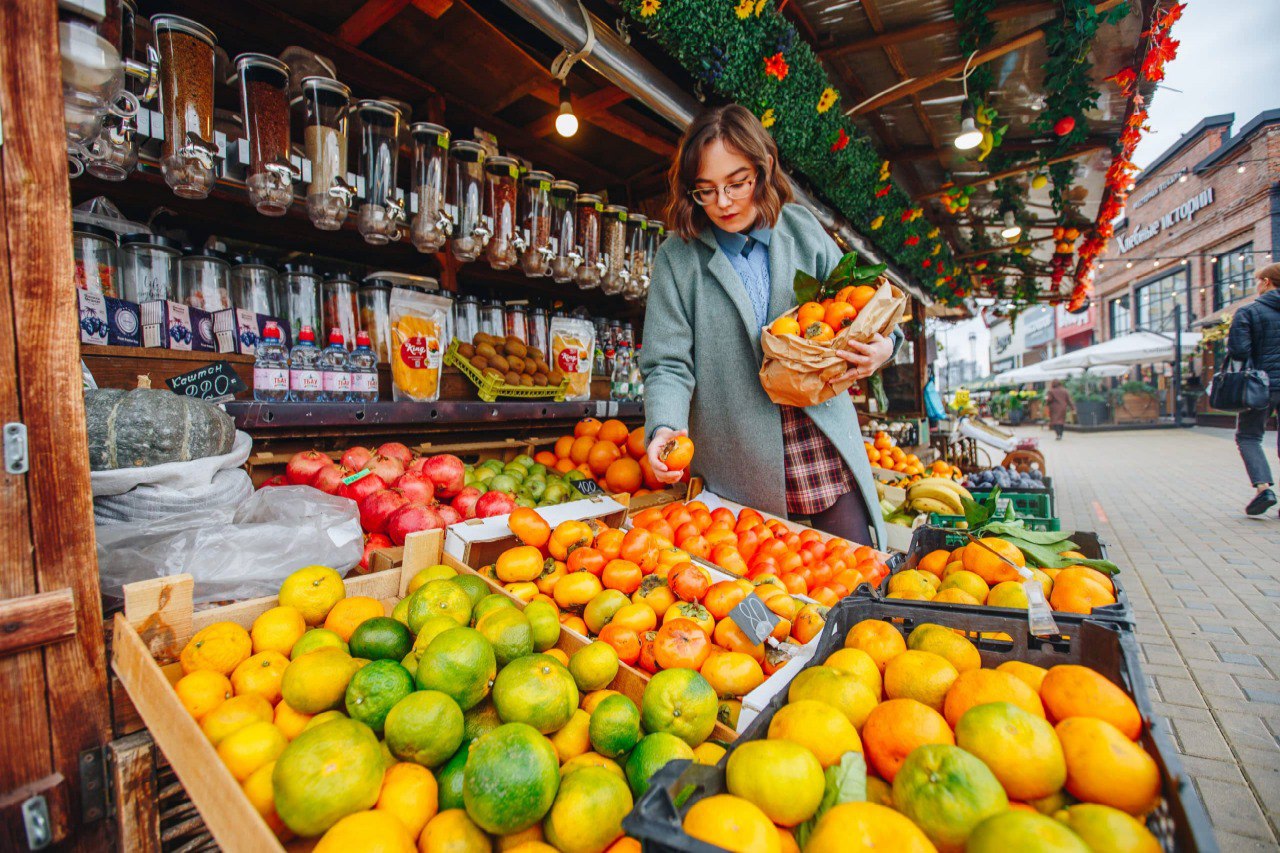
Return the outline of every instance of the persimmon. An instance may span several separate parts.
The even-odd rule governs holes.
[[[739,577],[747,575],[749,571],[748,564],[743,558],[736,545],[731,542],[724,542],[714,546],[711,555],[712,561],[730,574]]]
[[[823,321],[838,333],[841,330],[852,324],[858,312],[854,306],[844,302],[833,302],[825,311]]]
[[[641,669],[652,674],[657,673],[661,668],[656,660],[655,647],[657,631],[648,631],[640,634],[640,652],[637,664]]]
[[[586,461],[594,477],[600,477],[604,475],[612,464],[620,459],[621,452],[616,444],[608,441],[599,440],[590,448]]]
[[[658,479],[649,462],[647,455],[639,457],[639,461],[644,481],[645,487],[654,491],[659,491],[666,488],[666,484]]]
[[[624,445],[627,441],[630,433],[623,422],[615,419],[609,419],[602,423],[596,437],[601,441],[607,441],[612,443],[616,446]]]
[[[711,545],[701,534],[697,534],[688,538],[679,545],[690,554],[701,559],[708,559],[711,551]]]
[[[685,619],[694,623],[710,638],[716,622],[707,609],[697,602],[677,601],[663,615],[662,619],[663,623],[676,619]]]
[[[512,582],[504,585],[504,589],[510,594],[524,604],[528,604],[539,592],[538,586],[531,582]]]
[[[697,526],[700,531],[705,533],[712,524],[712,518],[710,512],[705,509],[698,508],[696,509],[691,508],[691,521]]]
[[[693,521],[688,521],[675,529],[674,536],[674,541],[678,547],[682,547],[682,543],[686,540],[694,536],[701,536],[701,531]]]
[[[656,563],[658,567],[663,567],[670,568],[689,561],[689,554],[685,551],[675,546],[663,548],[658,550],[656,556]]]
[[[676,598],[688,602],[700,601],[709,589],[710,583],[707,573],[688,561],[672,568],[667,577],[667,583]]]
[[[740,516],[735,525],[735,532],[739,533],[762,526],[760,519],[752,517]]]
[[[586,571],[599,577],[608,561],[598,549],[588,546],[584,546],[574,550],[565,562],[567,573]]]
[[[551,556],[558,560],[567,560],[568,556],[576,549],[590,545],[594,538],[591,528],[583,522],[570,520],[562,522],[555,527],[547,544],[547,548]]]
[[[719,507],[711,511],[711,515],[714,523],[721,523],[727,525],[731,530],[737,521],[732,511],[724,507]]]
[[[802,576],[794,572],[784,573],[780,578],[788,592],[794,595],[805,595],[808,591],[808,584]]]
[[[597,636],[599,640],[604,642],[613,648],[616,652],[620,661],[627,664],[635,664],[639,659],[641,648],[640,634],[633,629],[619,625],[612,621],[603,627]]]
[[[657,625],[657,615],[653,608],[643,602],[637,603],[633,602],[618,609],[609,624],[615,624],[635,631],[639,633],[655,629]]]
[[[710,655],[711,642],[707,633],[693,621],[686,618],[672,618],[659,628],[653,641],[653,655],[659,668],[678,668],[699,669]]]
[[[760,536],[753,530],[748,529],[737,534],[737,544],[739,552],[743,558],[749,562],[755,555],[760,543]]]
[[[638,511],[631,519],[632,527],[647,528],[656,520],[664,518],[662,508],[655,506]]]
[[[598,577],[588,572],[573,572],[565,575],[556,585],[553,592],[553,596],[558,606],[566,610],[579,610],[604,589]]]
[[[525,545],[540,549],[545,546],[551,535],[551,527],[547,521],[533,509],[526,507],[517,507],[510,514],[508,518],[508,526],[520,541]]]
[[[721,543],[727,542],[736,546],[737,542],[737,536],[730,530],[722,526],[713,523],[703,534],[704,538],[714,546]]]
[[[774,320],[769,328],[771,333],[777,336],[788,335],[800,335],[800,326],[795,318],[784,315]]]
[[[825,309],[819,302],[806,302],[800,306],[795,318],[797,323],[802,329],[816,322],[821,322],[825,314]]]
[[[565,563],[548,558],[544,563],[543,571],[534,581],[541,593],[547,596],[552,595],[555,587],[559,580],[567,574]]]
[[[639,565],[629,560],[621,559],[610,560],[604,567],[600,578],[606,588],[618,590],[629,595],[638,589],[644,577],[643,573]]]
[[[835,605],[839,600],[839,598],[832,589],[826,586],[821,586],[809,592],[809,596],[819,603],[829,607]]]
[[[589,634],[584,620],[575,614],[566,612],[561,614],[560,621],[563,628],[573,631],[585,637]]]
[[[631,431],[628,436],[625,445],[628,454],[633,458],[638,460],[646,455],[647,447],[646,448],[644,427],[642,426]]]
[[[834,302],[848,303],[856,288],[852,284],[839,290],[834,298]]]
[[[722,619],[716,623],[713,633],[713,639],[716,644],[730,652],[740,652],[748,654],[758,661],[763,661],[765,656],[765,648],[763,644],[752,644],[747,636],[732,619]]]
[[[653,547],[653,535],[648,531],[637,527],[625,533],[620,547],[618,556],[640,565]]]
[[[505,583],[531,581],[538,577],[543,571],[544,558],[538,548],[527,545],[522,545],[504,551],[495,561],[495,571],[499,580]]]
[[[853,293],[848,297],[848,302],[860,311],[863,309],[876,294],[876,288],[866,285],[860,285],[855,287]]]
[[[694,454],[694,442],[686,436],[678,436],[665,443],[659,452],[659,458],[667,467],[671,471],[684,471],[690,464]]]
[[[587,417],[580,420],[574,427],[574,435],[576,438],[589,437],[596,438],[602,427],[602,423],[596,419],[591,417]]]
[[[802,333],[805,339],[818,343],[826,342],[833,339],[835,333],[831,326],[821,320],[810,324],[804,327]]]
[[[716,620],[723,620],[728,616],[730,611],[746,597],[746,593],[735,581],[725,580],[710,584],[702,600],[702,604]]]
[[[640,587],[632,594],[632,602],[644,604],[654,611],[655,617],[659,614],[664,614],[671,604],[675,603],[676,599],[665,578],[653,574],[643,579]]]
[[[596,443],[596,438],[589,436],[582,436],[575,439],[571,446],[569,454],[569,459],[573,462],[575,466],[579,466],[587,462],[589,454]]]
[[[675,530],[687,523],[692,522],[692,512],[683,503],[677,503],[669,505],[664,511],[663,515],[666,520]]]
[[[655,540],[662,539],[675,545],[676,539],[676,531],[667,519],[663,518],[652,523],[648,528]]]
[[[777,562],[771,557],[758,555],[749,563],[749,567],[748,577],[754,581],[762,577],[776,577],[778,570]]]

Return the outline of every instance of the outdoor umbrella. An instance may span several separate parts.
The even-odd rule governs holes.
[[[1100,365],[1137,365],[1172,361],[1175,356],[1173,337],[1151,332],[1135,332],[1041,362],[1037,366],[1047,371],[1065,368],[1090,368]],[[1181,345],[1184,353],[1190,352],[1199,342],[1202,336],[1199,332],[1181,332]]]
[[[1046,368],[1047,361],[1003,372],[993,377],[993,385],[1012,385],[1030,383],[1042,383],[1057,379],[1065,379],[1077,377],[1085,373],[1097,377],[1110,377],[1121,376],[1129,372],[1129,366],[1110,364],[1087,368],[1079,367],[1068,367],[1053,369]]]

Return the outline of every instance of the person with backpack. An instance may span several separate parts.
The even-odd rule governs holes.
[[[1248,363],[1268,375],[1270,394],[1266,407],[1241,411],[1237,417],[1236,442],[1248,475],[1257,492],[1244,511],[1251,516],[1261,515],[1277,503],[1270,467],[1262,447],[1267,421],[1271,414],[1280,412],[1280,263],[1267,265],[1257,273],[1257,299],[1235,312],[1227,342],[1229,359]]]

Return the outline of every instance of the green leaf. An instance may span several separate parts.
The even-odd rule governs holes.
[[[1060,551],[1075,550],[1076,544],[1069,538],[1070,532],[1030,531],[1021,526],[994,522],[988,524],[983,533],[999,536],[1019,548],[1023,553],[1029,565],[1040,568],[1063,568],[1073,565],[1083,565],[1108,574],[1118,574],[1119,568],[1110,560],[1061,557]]]
[[[866,802],[866,787],[867,773],[865,760],[862,753],[852,751],[844,753],[839,764],[827,768],[824,773],[825,785],[822,801],[813,816],[798,827],[795,833],[797,845],[803,849],[817,824],[826,812],[838,805],[850,802]]]
[[[827,287],[838,289],[844,285],[857,269],[857,252],[846,253],[827,278],[826,283]]]
[[[801,270],[797,270],[794,277],[793,288],[798,305],[817,300],[823,287],[822,282],[813,276]]]
[[[887,269],[887,263],[885,263],[864,267],[859,267],[853,270],[849,283],[852,284],[863,284],[872,282],[879,278]]]
[[[991,512],[987,505],[962,496],[961,500],[968,529],[975,532],[986,525],[990,518]]]

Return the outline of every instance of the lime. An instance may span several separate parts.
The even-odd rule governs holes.
[[[409,612],[409,627],[416,633],[431,616],[444,615],[451,617],[460,625],[466,625],[470,623],[472,605],[470,597],[463,589],[451,580],[436,579],[428,582],[410,597]]]
[[[532,653],[534,649],[532,628],[524,613],[515,608],[498,608],[478,619],[475,627],[492,645],[499,668],[513,660]]]
[[[477,575],[471,574],[459,574],[452,582],[463,588],[470,598],[474,607],[482,599],[491,594],[492,590],[484,579]]]
[[[589,729],[591,744],[594,751],[608,758],[617,758],[634,748],[640,739],[640,713],[634,702],[624,695],[607,696],[599,705],[591,715]]]
[[[411,673],[416,673],[421,656],[425,648],[415,648],[402,658],[400,663],[405,669]]]
[[[366,724],[377,733],[382,733],[385,719],[391,708],[415,690],[413,678],[403,666],[391,660],[379,660],[371,663],[355,673],[348,685],[345,696],[345,707],[350,717]]]
[[[569,671],[555,659],[544,654],[533,654],[514,660],[499,672],[493,687],[493,699],[500,717],[505,723],[520,722],[529,724],[543,734],[550,734],[560,729],[570,720],[579,703],[579,692]]]
[[[655,732],[645,736],[636,745],[625,764],[625,773],[633,794],[638,799],[648,790],[650,778],[671,760],[682,759],[694,760],[693,749],[679,737],[663,732]]]
[[[507,595],[492,592],[483,598],[475,605],[473,612],[473,618],[477,621],[493,609],[501,607],[515,607],[515,601]]]
[[[445,631],[459,626],[456,620],[448,616],[432,616],[425,621],[417,632],[413,646],[414,649],[424,650],[436,636]]]
[[[338,719],[303,732],[287,746],[276,761],[272,774],[273,799],[277,813],[285,825],[294,832],[305,837],[319,836],[346,815],[371,808],[378,799],[384,774],[383,758],[376,735],[366,726],[354,720]]]
[[[487,696],[497,673],[497,666],[493,648],[481,633],[475,629],[459,626],[440,633],[426,648],[420,660],[416,673],[417,684],[422,689],[440,691],[451,697],[462,709],[470,709]]]
[[[475,823],[488,832],[500,835],[515,833],[534,825],[544,817],[553,804],[559,784],[559,765],[553,745],[535,729],[522,723],[507,723],[483,736],[471,746],[464,775],[463,790],[467,813]]]
[[[355,657],[373,660],[388,660],[397,661],[403,658],[413,648],[413,638],[407,626],[391,617],[382,616],[366,620],[356,627],[349,642],[350,653]]]
[[[431,768],[440,765],[456,752],[462,741],[463,727],[463,714],[456,702],[444,693],[432,690],[422,690],[410,694],[394,706],[386,717],[384,729],[388,747],[398,759],[415,763]]]
[[[312,628],[304,633],[293,646],[290,652],[290,659],[295,660],[305,654],[324,648],[336,648],[345,652],[349,651],[348,644],[334,631],[322,628]]]
[[[523,612],[530,624],[533,636],[533,647],[535,651],[542,652],[554,647],[558,643],[560,635],[560,625],[557,608],[551,603],[544,601],[533,601],[526,606]]]
[[[469,744],[464,743],[444,765],[434,772],[436,777],[438,788],[438,807],[441,812],[450,809],[465,809],[463,791],[464,773],[469,751]]]
[[[656,673],[645,688],[641,701],[642,723],[646,731],[671,733],[692,747],[702,743],[710,734],[715,724],[719,706],[716,692],[701,674],[691,669],[673,668]]]
[[[464,712],[464,743],[469,743],[502,724],[496,709],[491,701],[483,701]]]

